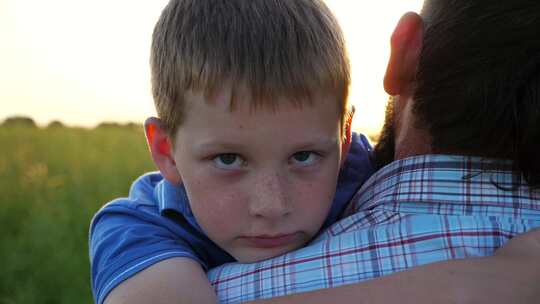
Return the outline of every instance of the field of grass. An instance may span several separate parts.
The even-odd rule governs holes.
[[[0,128],[0,262],[0,304],[51,303],[92,303],[88,257],[88,228],[92,215],[105,203],[115,197],[126,196],[131,182],[143,172],[154,170],[145,143],[142,128],[100,128],[92,130],[67,128],[4,127]]]

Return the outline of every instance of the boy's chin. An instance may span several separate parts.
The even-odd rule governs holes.
[[[304,243],[300,243],[293,245],[284,247],[274,248],[249,248],[236,253],[235,254],[229,253],[240,263],[246,264],[259,262],[283,255],[290,252],[302,247],[306,244]]]

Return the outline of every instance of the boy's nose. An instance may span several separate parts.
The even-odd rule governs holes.
[[[291,208],[287,192],[287,181],[277,173],[273,173],[262,176],[257,182],[252,190],[253,194],[250,201],[249,210],[251,215],[257,217],[271,219],[275,219],[289,215],[291,212]]]

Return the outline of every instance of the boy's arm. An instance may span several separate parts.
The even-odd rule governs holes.
[[[114,288],[104,301],[105,304],[118,304],[122,303],[139,304],[199,303],[217,303],[216,295],[210,284],[204,271],[197,262],[189,258],[183,258],[172,258],[158,263],[142,271]]]
[[[172,221],[156,212],[149,212],[148,207],[124,200],[118,200],[101,209],[93,219],[90,230],[89,247],[92,289],[96,304],[109,303],[169,303],[168,300],[176,298],[187,301],[191,299],[198,303],[216,303],[214,292],[209,283],[204,270],[205,261],[193,251],[193,246],[200,248],[205,245],[203,241],[197,241],[194,234],[190,236],[187,228]]]
[[[402,304],[413,303],[480,303],[492,304],[503,303],[539,303],[540,299],[540,262],[540,228],[512,239],[491,257],[447,261],[416,267],[412,269],[361,283],[303,293],[299,294],[257,301],[251,303],[354,303],[358,304],[365,303],[375,304],[382,303],[398,303]]]
[[[260,303],[349,303],[447,303],[538,303],[540,292],[538,285],[540,278],[540,229],[513,238],[492,257],[447,261],[422,266],[377,279],[355,284],[255,302]],[[216,297],[203,271],[198,264],[190,259],[182,258],[173,258],[156,264],[141,272],[118,286],[110,293],[105,302],[109,304],[126,303],[216,303]]]

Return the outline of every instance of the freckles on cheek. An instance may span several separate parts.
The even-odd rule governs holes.
[[[224,193],[215,188],[208,187],[205,183],[201,183],[202,187],[198,189],[197,201],[192,202],[192,209],[199,223],[205,228],[223,232],[230,230],[231,222],[239,221],[241,212],[241,204],[237,203],[240,201],[239,194],[231,193]]]

